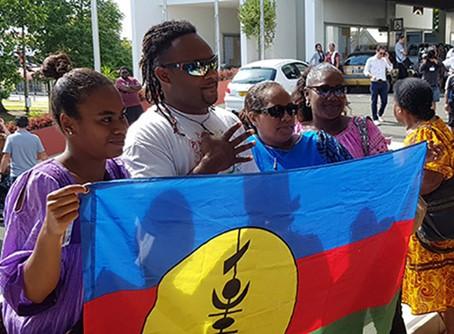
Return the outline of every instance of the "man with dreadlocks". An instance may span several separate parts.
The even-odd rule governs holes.
[[[257,171],[256,165],[253,161],[249,150],[255,143],[242,144],[254,131],[243,132],[241,123],[235,115],[222,109],[212,107],[218,96],[217,90],[218,82],[217,66],[218,61],[208,44],[198,35],[194,26],[187,21],[166,21],[149,29],[143,40],[142,58],[140,64],[146,87],[146,99],[155,105],[129,128],[124,149],[124,160],[132,177],[180,176],[190,174],[209,174]],[[241,133],[235,137],[236,132]]]

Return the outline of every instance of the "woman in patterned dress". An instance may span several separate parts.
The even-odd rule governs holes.
[[[422,195],[428,194],[436,190],[444,180],[454,177],[454,135],[446,125],[435,113],[431,108],[432,102],[432,94],[431,87],[424,80],[413,78],[408,78],[397,83],[394,88],[395,94],[394,112],[396,119],[407,127],[408,132],[404,142],[407,145],[423,141],[431,142],[440,147],[440,153],[436,160],[426,161],[425,170],[421,192]],[[435,253],[424,248],[414,234],[410,239],[403,285],[403,302],[410,306],[413,314],[423,314],[431,312],[438,312],[444,321],[448,334],[454,333],[454,252],[443,254]],[[436,243],[436,247],[447,248],[454,248],[454,239]]]

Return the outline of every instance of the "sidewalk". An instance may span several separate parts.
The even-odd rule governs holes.
[[[392,137],[391,145],[391,149],[399,148],[401,146],[406,134],[404,126],[399,124],[396,120],[393,113],[393,94],[388,94],[388,103],[383,116],[385,121],[379,127],[385,137]],[[350,103],[351,112],[348,113],[355,116],[371,116],[370,101],[370,94],[349,94],[347,98]],[[441,101],[437,103],[436,114],[444,120],[447,121],[447,115],[444,111],[444,97],[442,97]]]

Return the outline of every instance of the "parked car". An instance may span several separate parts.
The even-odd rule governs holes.
[[[294,90],[297,82],[301,75],[308,66],[307,62],[291,59],[269,59],[251,63],[242,67],[228,85],[225,95],[225,109],[239,114],[244,104],[244,99],[250,87],[257,83],[268,80],[279,82],[290,94]]]
[[[365,87],[370,85],[370,78],[366,77],[363,72],[367,59],[375,55],[375,51],[367,51],[363,52],[356,52],[349,55],[345,60],[343,64],[344,77],[346,85],[350,87],[356,87],[361,86]],[[394,52],[390,52],[390,60],[393,65],[393,69],[388,73],[387,77],[391,88],[393,84],[397,81],[398,77],[398,71],[395,60],[395,56]],[[412,67],[408,69],[409,76],[416,76],[416,72]]]

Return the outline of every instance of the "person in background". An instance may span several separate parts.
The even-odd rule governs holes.
[[[53,54],[47,57],[43,62],[41,67],[41,71],[45,78],[51,78],[57,81],[61,77],[66,73],[70,71],[72,67],[71,61],[68,55],[64,53],[56,53],[58,54]]]
[[[375,55],[369,58],[366,62],[364,70],[364,74],[371,79],[370,92],[371,90],[371,104],[372,118],[375,125],[380,125],[384,121],[382,117],[385,111],[387,103],[389,86],[387,80],[387,71],[391,71],[393,67],[389,59],[389,55],[384,46],[377,46]],[[377,113],[378,96],[380,96],[381,102],[380,108]]]
[[[446,54],[445,60],[446,59],[448,59],[454,57],[454,48],[450,48]]]
[[[447,77],[445,88],[445,103],[444,108],[448,115],[448,125],[454,133],[454,72],[453,70],[448,78]]]
[[[399,72],[399,79],[407,78],[408,74],[408,73],[407,69],[405,65],[407,58],[407,51],[405,47],[405,37],[404,35],[400,35],[395,45],[395,49],[396,61]]]
[[[308,131],[295,133],[295,117],[298,107],[291,102],[291,97],[279,83],[272,81],[267,81],[257,84],[250,88],[245,98],[245,108],[240,112],[240,117],[247,128],[255,129],[256,134],[251,137],[256,143],[252,150],[255,161],[260,171],[277,171],[319,165],[353,159],[341,144],[334,138],[323,131]]]
[[[144,36],[141,64],[142,72],[146,85],[146,99],[154,102],[154,106],[129,128],[126,139],[123,158],[132,178],[142,177],[183,176],[190,174],[207,174],[249,172],[258,171],[249,150],[255,144],[251,143],[242,144],[253,133],[244,131],[238,118],[232,113],[218,107],[213,106],[218,97],[218,59],[208,44],[198,35],[194,26],[186,21],[166,21],[158,25],[152,26]]]
[[[12,186],[7,196],[4,213],[6,227],[0,263],[0,289],[4,299],[2,309],[3,321],[8,334],[35,333],[83,333],[82,320],[83,295],[82,260],[79,214],[79,194],[87,192],[87,183],[125,178],[129,176],[120,160],[112,159],[121,154],[127,127],[123,105],[118,92],[110,80],[94,70],[88,69],[74,69],[57,80],[52,92],[52,115],[65,137],[66,148],[63,153],[36,166],[20,176]]]
[[[317,65],[325,61],[325,55],[321,44],[319,43],[318,42],[315,46],[315,52],[309,62],[312,65]]]
[[[325,62],[327,62],[329,63],[338,69],[341,70],[340,54],[336,49],[336,47],[334,43],[332,41],[328,46],[328,51],[326,54],[325,58]]]
[[[426,81],[431,86],[433,94],[432,107],[433,110],[436,111],[436,103],[440,101],[440,84],[441,74],[444,73],[444,67],[442,63],[437,59],[436,53],[434,49],[430,49],[422,55],[422,63],[420,66],[419,71],[422,75],[422,79]]]
[[[5,199],[8,192],[10,186],[10,182],[9,177],[10,170],[8,167],[4,172],[4,174],[0,174],[1,179],[0,182],[0,214],[2,214],[1,212],[3,211]],[[5,145],[7,136],[11,133],[9,131],[7,128],[3,118],[0,117],[0,163],[3,156],[3,149]]]
[[[429,194],[437,189],[443,181],[454,177],[454,135],[442,120],[437,116],[432,108],[432,90],[429,84],[424,80],[415,78],[407,78],[396,83],[394,87],[394,113],[397,120],[407,127],[407,135],[404,141],[405,146],[424,141],[438,145],[441,149],[437,159],[426,160],[421,191],[421,195]],[[454,252],[443,253],[431,251],[424,247],[414,234],[410,238],[403,284],[402,301],[410,306],[413,314],[424,314],[432,312],[439,312],[445,325],[447,334],[454,334]],[[454,248],[454,240],[447,240],[433,244],[438,248]]]
[[[313,120],[312,111],[306,100],[304,93],[304,89],[306,84],[306,79],[311,67],[308,67],[302,74],[298,81],[295,89],[291,95],[292,102],[297,106],[297,110],[295,128],[295,133],[297,133],[308,130],[314,130],[312,122]]]
[[[140,116],[143,112],[142,105],[139,96],[139,91],[143,88],[136,78],[131,77],[128,68],[123,66],[119,69],[120,77],[116,81],[115,86],[119,91],[124,105],[126,109],[126,115],[129,125],[133,124]]]
[[[15,133],[7,136],[0,165],[0,173],[4,174],[10,168],[10,180],[12,182],[23,173],[30,169],[38,163],[38,161],[43,161],[47,159],[47,155],[39,137],[29,132],[27,128],[29,124],[29,119],[25,116],[16,117],[16,123],[17,129]]]

